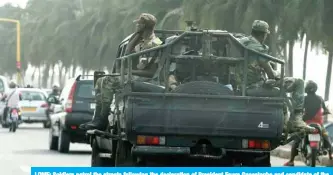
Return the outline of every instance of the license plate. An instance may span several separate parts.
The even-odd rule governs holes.
[[[309,141],[320,141],[320,135],[318,134],[309,134],[308,137]]]
[[[95,103],[91,103],[90,106],[91,109],[95,109],[96,105]]]
[[[36,107],[22,107],[21,110],[23,112],[35,112],[36,111]]]

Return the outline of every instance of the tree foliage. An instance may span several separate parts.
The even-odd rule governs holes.
[[[114,57],[117,48],[120,41],[134,30],[133,20],[142,12],[148,12],[153,14],[159,19],[157,27],[168,29],[184,29],[186,20],[194,20],[201,28],[221,29],[236,32],[249,33],[253,20],[258,19],[267,21],[271,27],[271,34],[269,40],[269,44],[273,55],[288,57],[284,53],[287,44],[301,39],[306,35],[311,42],[312,47],[323,45],[327,51],[333,51],[333,21],[331,17],[333,13],[333,4],[331,0],[224,0],[93,0],[29,0],[26,7],[22,9],[8,4],[0,8],[0,17],[19,19],[22,24],[22,51],[23,69],[29,64],[36,67],[47,67],[43,73],[46,81],[49,75],[49,69],[53,69],[55,65],[61,65],[61,70],[68,71],[80,67],[86,70],[109,68]],[[16,41],[14,25],[2,22],[0,26],[2,43],[0,73],[6,72],[10,74],[15,73],[15,55]]]

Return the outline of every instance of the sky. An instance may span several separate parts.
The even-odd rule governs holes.
[[[318,93],[323,96],[324,94],[325,88],[325,84],[327,65],[327,54],[322,54],[324,53],[320,52],[317,54],[315,50],[308,52],[307,75],[307,79],[305,80],[312,80],[318,83],[319,86]],[[301,78],[302,78],[303,67],[303,63],[304,47],[302,48],[300,47],[300,43],[296,43],[294,49],[294,77]],[[0,6],[4,5],[4,4],[9,2],[13,4],[16,4],[24,8],[25,7],[28,0],[0,0]],[[331,87],[331,92],[330,96],[332,99],[333,95],[333,81]],[[28,69],[27,74],[29,74],[29,70]]]
[[[28,0],[0,0],[0,6],[2,6],[7,3],[12,3],[14,5],[19,5],[21,7],[25,7]]]

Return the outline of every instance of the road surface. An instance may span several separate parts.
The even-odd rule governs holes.
[[[36,124],[22,124],[18,129],[16,133],[10,133],[8,129],[0,128],[0,174],[7,175],[30,175],[30,167],[35,166],[90,166],[90,149],[89,145],[81,144],[70,144],[70,154],[61,154],[55,151],[50,151],[48,148],[48,129],[42,128],[42,125]],[[287,160],[274,157],[272,157],[272,166],[281,166]],[[297,162],[297,165],[304,166],[301,162]]]

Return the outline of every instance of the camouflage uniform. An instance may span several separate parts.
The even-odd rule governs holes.
[[[120,82],[118,77],[114,77],[106,76],[100,78],[96,81],[95,90],[95,96],[96,106],[94,116],[92,121],[81,125],[80,128],[88,130],[89,129],[96,129],[105,130],[108,124],[108,118],[107,118],[110,112],[110,106],[113,100],[113,97],[115,92],[120,86]]]
[[[149,29],[145,31],[142,33],[146,32],[151,35],[142,37],[142,40],[134,47],[134,51],[137,52],[148,49],[158,46],[162,44],[162,41],[157,37],[155,35],[153,31],[157,22],[156,18],[152,15],[147,13],[142,13],[139,17],[139,18],[134,21],[135,23],[144,24],[146,28],[148,28]],[[139,58],[139,63],[137,66],[137,68],[141,70],[145,69],[152,63],[153,57],[146,58],[142,57]],[[155,60],[154,63],[157,63],[158,61],[159,60]],[[141,29],[144,30],[146,29]]]
[[[96,103],[96,107],[94,117],[92,121],[87,123],[80,126],[81,129],[96,129],[105,130],[108,124],[108,117],[110,110],[110,106],[113,100],[114,95],[116,90],[120,88],[120,83],[119,78],[107,76],[100,78],[96,81],[95,93]],[[158,37],[156,37],[152,30],[151,34],[148,38],[144,38],[135,46],[134,51],[138,52],[142,50],[151,48],[159,45],[162,43]],[[144,24],[153,30],[156,23],[156,19],[152,14],[142,13],[138,19],[133,22],[139,23],[140,22]],[[138,66],[139,69],[146,69],[152,59],[141,58],[140,62]]]
[[[302,111],[304,102],[304,80],[297,78],[290,77],[286,77],[283,79],[286,91],[287,92],[292,93],[293,104],[294,110],[297,111],[297,115],[295,117],[294,127],[301,128],[306,126],[302,119],[302,115],[300,115],[300,111]],[[262,89],[262,86],[265,80],[265,73],[263,69],[258,62],[263,61],[269,61],[262,58],[254,58],[250,57],[248,67],[248,82],[247,89]],[[239,41],[245,46],[250,49],[258,51],[267,55],[269,48],[268,46],[261,43],[255,38],[252,36],[243,38]],[[269,26],[265,21],[255,20],[252,26],[252,30],[260,31],[269,34]],[[272,93],[275,93],[279,91],[273,91],[277,89],[272,89]]]

